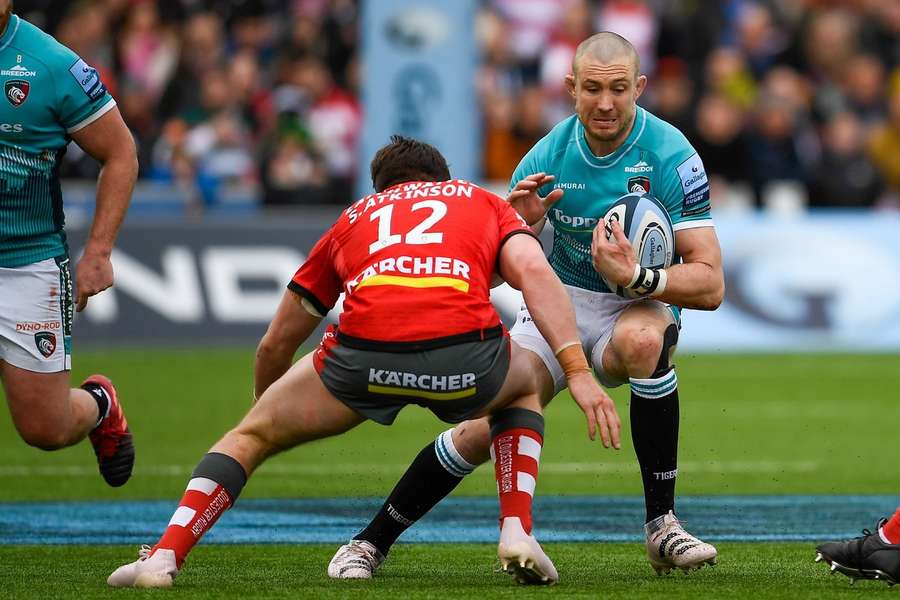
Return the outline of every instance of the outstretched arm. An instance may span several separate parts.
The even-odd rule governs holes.
[[[566,290],[547,262],[539,243],[529,235],[513,235],[502,247],[500,257],[500,271],[506,281],[513,287],[521,290],[530,313],[543,337],[553,349],[566,374],[569,389],[576,402],[585,413],[588,423],[590,438],[594,439],[595,429],[599,427],[601,439],[607,448],[611,442],[615,448],[620,448],[620,421],[613,403],[593,377],[582,349],[571,302]]]
[[[573,309],[568,295],[559,279],[547,262],[539,243],[529,235],[514,235],[506,241],[501,250],[500,259],[500,273],[509,285],[522,291],[528,309],[542,335],[551,347],[555,349],[565,343],[579,339]]]
[[[307,339],[320,323],[322,317],[313,314],[314,309],[305,304],[301,296],[290,290],[286,290],[274,317],[259,344],[257,349],[254,368],[254,398],[258,399],[268,387],[285,373],[291,366],[293,357],[300,345]]]
[[[138,171],[138,162],[134,141],[117,108],[113,108],[94,122],[71,134],[76,144],[102,164],[97,183],[96,207],[91,228],[83,254],[76,268],[76,310],[81,311],[87,304],[88,298],[113,285],[113,272],[110,256],[121,224],[126,213]]]
[[[545,217],[551,205],[561,199],[564,193],[562,189],[555,189],[543,198],[538,193],[539,188],[554,181],[556,177],[541,172],[529,175],[516,183],[514,187],[507,196],[506,200],[526,222],[536,234],[540,233],[545,223]]]

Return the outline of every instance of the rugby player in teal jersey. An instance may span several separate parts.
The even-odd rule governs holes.
[[[133,440],[111,382],[102,375],[91,376],[78,388],[70,390],[71,332],[73,307],[82,310],[91,296],[113,285],[111,250],[128,205],[138,168],[134,141],[96,70],[46,33],[12,13],[12,1],[0,0],[0,84],[4,93],[0,105],[0,376],[14,424],[25,443],[48,451],[63,448],[90,437],[103,478],[112,486],[123,485],[131,475],[134,459]],[[72,140],[103,165],[97,182],[96,209],[87,242],[76,269],[74,303],[58,169],[68,143]]]
[[[643,479],[646,509],[645,535],[648,559],[657,573],[698,568],[716,562],[716,549],[686,532],[674,515],[679,417],[677,381],[672,360],[680,327],[680,308],[715,310],[724,298],[724,282],[720,250],[709,211],[709,184],[700,158],[680,131],[635,104],[646,84],[634,46],[620,36],[604,31],[579,44],[566,84],[575,101],[575,114],[560,123],[525,155],[514,174],[508,199],[536,231],[548,220],[555,230],[550,262],[572,297],[582,344],[599,380],[608,387],[630,383],[632,436]],[[335,578],[370,578],[398,536],[456,486],[461,478],[488,459],[489,427],[485,421],[468,421],[444,433],[421,451],[371,523],[335,554],[327,572]],[[639,271],[633,250],[616,222],[612,224],[613,239],[607,241],[601,219],[617,198],[632,191],[650,192],[665,204],[675,226],[675,251],[682,261],[654,275],[652,290],[643,288],[644,298],[629,300],[611,293],[599,275],[624,287],[634,286]],[[554,362],[554,351],[535,329],[527,308],[522,309],[510,336],[527,350],[545,404],[564,388],[564,378]]]

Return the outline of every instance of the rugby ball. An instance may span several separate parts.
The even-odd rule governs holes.
[[[654,269],[671,267],[674,254],[674,233],[672,221],[664,205],[655,197],[647,193],[633,192],[618,198],[603,218],[606,228],[607,239],[611,238],[610,221],[618,221],[635,251],[637,259],[641,266]],[[606,280],[601,274],[601,278],[610,290],[623,297],[636,298],[640,296],[633,291]]]

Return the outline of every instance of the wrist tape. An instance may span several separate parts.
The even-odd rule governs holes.
[[[665,269],[649,269],[637,264],[631,281],[626,287],[631,290],[642,296],[656,297],[662,294],[666,288],[668,275]]]
[[[581,346],[580,342],[568,342],[557,349],[554,353],[565,374],[567,379],[572,376],[580,372],[585,372],[590,373],[590,368]]]

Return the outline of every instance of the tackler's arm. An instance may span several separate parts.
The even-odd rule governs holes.
[[[309,337],[324,317],[300,294],[288,289],[284,294],[275,315],[257,348],[254,369],[254,398],[258,399],[267,388],[290,368],[294,354],[303,342]]]

